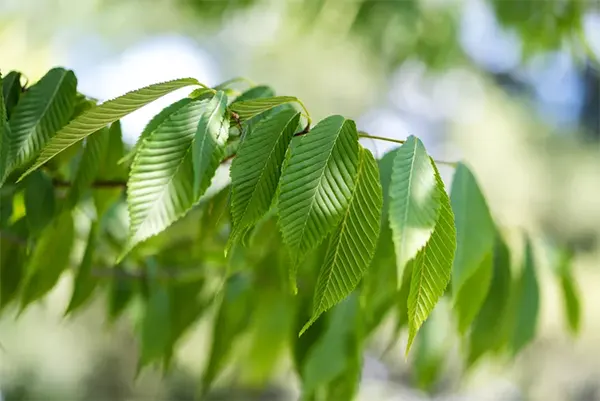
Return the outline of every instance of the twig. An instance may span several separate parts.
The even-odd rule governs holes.
[[[92,182],[91,187],[94,188],[121,188],[126,186],[126,181],[118,180],[97,180]],[[53,185],[56,187],[68,187],[72,186],[72,182],[62,180],[58,179],[53,179]]]

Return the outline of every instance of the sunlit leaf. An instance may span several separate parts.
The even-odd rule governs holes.
[[[535,335],[539,313],[539,288],[535,268],[535,263],[531,241],[527,238],[524,261],[522,270],[516,286],[516,316],[513,328],[511,347],[514,355],[532,341]]]
[[[440,176],[436,169],[435,175],[440,199],[440,209],[438,219],[431,237],[424,248],[418,253],[414,260],[410,291],[408,300],[409,337],[406,350],[408,352],[417,332],[432,311],[438,300],[443,294],[449,282],[456,245],[456,236],[454,218],[449,199]]]
[[[152,118],[145,127],[133,147],[123,158],[119,160],[119,164],[132,160],[139,149],[144,140],[150,136],[167,118],[184,106],[191,102],[192,98],[183,98],[166,107]],[[203,88],[199,89],[212,93],[209,89]]]
[[[374,254],[379,233],[382,203],[382,192],[379,180],[379,172],[377,164],[370,151],[360,147],[359,162],[356,183],[347,210],[332,237],[324,263],[317,280],[313,309],[313,315],[301,333],[323,313],[345,298],[355,289],[369,265]]]
[[[292,111],[283,111],[260,122],[244,141],[232,163],[230,173],[232,181],[232,187],[231,210],[233,222],[233,231],[230,238],[231,244],[269,210],[278,185],[282,166],[288,146],[297,128],[300,114]]]
[[[114,122],[136,110],[173,91],[191,85],[200,85],[196,79],[190,78],[184,78],[150,85],[105,102],[85,112],[73,120],[52,138],[43,149],[35,163],[24,175],[38,168],[61,152],[105,126]]]
[[[193,188],[194,177],[191,148],[199,121],[208,101],[192,101],[167,118],[142,144],[133,162],[127,188],[127,192],[130,222],[130,235],[127,246],[122,257],[138,243],[161,232],[185,214],[195,203]]]
[[[229,118],[227,114],[227,97],[223,92],[219,91],[215,95],[207,104],[199,120],[192,147],[192,155],[194,175],[194,197],[197,198],[204,194],[210,183],[224,155],[229,129]]]
[[[14,169],[28,162],[38,154],[55,135],[69,120],[72,114],[75,100],[77,81],[73,72],[62,68],[53,68],[24,94],[15,108],[11,116],[10,123],[11,134],[10,138],[9,155],[10,164]]]
[[[440,204],[440,194],[437,187],[434,168],[422,142],[411,135],[406,141],[396,152],[389,190],[389,221],[392,229],[396,255],[397,277],[401,277],[406,264],[417,255],[417,252],[423,248],[431,236],[437,221]]]
[[[300,138],[297,144],[292,145],[290,158],[283,170],[280,183],[279,204],[279,222],[284,241],[291,251],[293,267],[297,265],[308,251],[315,248],[338,224],[346,211],[354,189],[359,157],[358,148],[358,136],[354,122],[339,116],[330,116],[317,124],[310,133]],[[291,280],[295,282],[295,267],[291,272]]]

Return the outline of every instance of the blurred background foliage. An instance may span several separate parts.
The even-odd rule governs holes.
[[[381,356],[389,340],[389,326],[372,336],[363,371],[360,399],[396,400],[463,395],[475,399],[541,399],[598,400],[600,377],[600,246],[600,2],[592,0],[230,0],[3,0],[0,4],[0,61],[3,71],[18,69],[33,83],[55,64],[75,69],[82,93],[104,100],[157,81],[191,75],[210,85],[235,76],[246,76],[303,100],[316,120],[334,112],[356,119],[359,128],[375,135],[403,138],[411,134],[419,136],[437,159],[464,159],[472,166],[489,201],[492,213],[508,233],[526,230],[540,235],[536,247],[543,310],[537,339],[516,361],[485,361],[467,375],[456,367],[458,340],[445,336],[443,303],[421,334],[430,347],[416,347],[419,364],[404,361],[401,344]],[[190,399],[199,382],[212,326],[202,318],[178,345],[175,371],[164,377],[158,372],[145,372],[134,382],[137,356],[131,321],[119,318],[109,328],[103,319],[106,301],[99,295],[88,308],[68,320],[60,319],[70,297],[72,277],[65,275],[56,290],[42,303],[17,318],[5,313],[0,321],[0,400],[62,399],[75,400]],[[194,257],[181,251],[190,247],[176,240],[211,242],[202,246],[215,252],[204,256],[219,264],[225,240],[214,232],[203,233],[196,221],[215,217],[208,204],[146,245],[138,253],[151,255],[154,249],[169,249],[158,263],[181,266]],[[567,244],[576,252],[572,267],[581,287],[583,326],[576,340],[563,334],[564,314],[547,244]],[[247,390],[265,377],[258,365],[246,370],[235,387],[216,391],[214,400],[278,400],[290,395],[285,363],[269,393]],[[132,144],[149,118],[181,94],[167,97],[122,120],[124,140]],[[294,325],[284,301],[276,318],[254,304],[252,319],[264,319],[265,324],[288,325],[293,336]],[[265,333],[251,333],[246,340],[263,339],[264,343],[231,352],[234,357],[250,349],[270,349],[286,339],[265,338]],[[123,210],[115,210],[105,230],[124,236]],[[268,266],[268,257],[256,246],[256,266]],[[365,142],[380,158],[390,147]],[[116,280],[123,287],[139,285],[139,280]],[[440,173],[450,183],[453,170],[446,168]],[[140,315],[134,299],[127,312]],[[119,292],[111,286],[112,276],[100,283]]]

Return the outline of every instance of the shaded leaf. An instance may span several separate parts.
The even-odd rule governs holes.
[[[11,71],[3,78],[1,84],[2,98],[0,101],[4,102],[6,113],[6,117],[10,119],[12,112],[17,104],[22,92],[21,79],[22,73],[15,71]]]
[[[452,273],[452,283],[453,297],[455,301],[460,295],[463,285],[481,268],[487,268],[483,261],[492,251],[494,245],[495,227],[486,202],[475,178],[469,168],[462,163],[458,163],[453,180],[451,192],[451,202],[455,218],[457,241],[457,248]],[[484,294],[477,299],[473,299],[470,301],[479,305],[469,306],[473,309],[478,309],[485,296],[485,291],[479,291]],[[482,282],[483,287],[487,286],[486,282]],[[466,321],[467,325],[471,322]]]
[[[19,288],[25,275],[26,251],[26,247],[24,243],[20,243],[17,239],[27,240],[28,232],[26,221],[23,217],[17,221],[4,232],[0,238],[0,311],[4,308],[17,297]]]
[[[0,188],[3,184],[8,171],[10,138],[11,138],[10,129],[7,119],[7,107],[6,100],[4,93],[7,80],[8,77],[3,78],[0,72]]]
[[[436,167],[437,189],[440,195],[440,209],[438,219],[431,237],[424,248],[418,253],[414,260],[410,290],[408,300],[409,336],[406,352],[408,352],[416,334],[422,324],[433,310],[438,300],[443,294],[449,282],[456,245],[456,235],[453,215],[449,199]]]
[[[96,180],[104,180],[125,181],[127,178],[127,172],[123,165],[119,165],[119,160],[122,158],[124,151],[120,121],[116,120],[110,127],[108,131],[108,142],[104,157],[99,165],[99,168],[96,175]],[[123,192],[123,188],[115,187],[117,188],[94,188],[93,196],[98,216],[102,215],[107,209]]]
[[[227,115],[227,97],[224,92],[218,91],[215,95],[206,105],[205,109],[202,113],[198,123],[192,147],[192,155],[194,175],[194,197],[198,198],[206,191],[223,157],[228,136],[229,128],[229,119]]]
[[[93,265],[95,252],[98,245],[97,238],[98,232],[96,223],[93,223],[89,233],[86,247],[83,258],[74,277],[73,290],[69,304],[65,312],[65,316],[74,312],[88,301],[92,295],[98,283],[97,279],[92,274]]]
[[[25,188],[24,201],[25,205],[27,222],[31,233],[35,236],[40,232],[50,223],[54,216],[55,210],[55,196],[54,187],[51,179],[45,174],[41,172],[37,172],[26,179]]]
[[[222,370],[236,339],[246,328],[251,319],[252,304],[249,299],[251,287],[251,283],[248,277],[242,274],[236,274],[228,278],[225,285],[223,298],[216,317],[213,328],[213,335],[208,362],[202,377],[202,390],[205,394],[209,389],[213,381]]]
[[[358,136],[354,122],[339,116],[331,116],[318,123],[309,134],[301,137],[297,144],[292,146],[289,162],[284,166],[281,178],[278,204],[279,214],[279,223],[285,244],[290,248],[293,266],[290,277],[295,283],[295,267],[309,250],[314,249],[339,222],[346,211],[354,188],[358,164]]]
[[[567,251],[563,251],[560,256],[559,265],[557,269],[564,302],[564,310],[568,327],[572,334],[576,334],[579,332],[581,323],[581,305],[578,288],[572,273],[572,254]]]
[[[447,350],[446,339],[449,331],[444,322],[440,311],[436,310],[423,325],[416,346],[415,357],[413,361],[413,380],[418,388],[425,390],[430,391],[439,379],[443,368]]]
[[[125,270],[122,266],[118,265],[114,267],[114,271],[109,291],[108,302],[108,312],[109,322],[114,322],[123,312],[129,304],[138,290],[135,280],[127,276]]]
[[[274,96],[276,97],[262,98],[257,98],[250,100],[236,101],[230,105],[230,109],[234,112],[238,114],[240,120],[244,121],[256,116],[283,104],[295,102],[299,102],[298,98],[291,96]]]
[[[359,300],[357,294],[353,294],[329,312],[327,327],[319,339],[311,348],[302,367],[303,399],[310,399],[311,395],[345,373],[350,364],[354,363],[358,335],[360,322],[359,315]]]
[[[247,90],[235,99],[233,103],[240,102],[262,98],[270,98],[275,95],[275,91],[271,87],[264,85],[259,85],[251,88]]]
[[[527,237],[524,261],[522,270],[516,286],[516,315],[511,343],[511,348],[514,354],[518,353],[523,347],[533,340],[537,326],[537,322],[539,313],[539,286],[537,280],[535,269],[535,263],[531,241]]]
[[[382,203],[382,196],[377,163],[369,151],[361,147],[359,155],[359,162],[356,183],[348,207],[338,227],[332,237],[324,263],[317,280],[313,309],[313,315],[300,334],[323,313],[345,298],[355,289],[369,265],[375,252],[379,231]]]
[[[396,277],[401,277],[406,264],[417,255],[417,252],[423,248],[431,236],[437,221],[440,204],[440,195],[437,187],[435,173],[433,166],[422,142],[413,136],[409,136],[405,143],[396,151],[389,190],[389,220],[395,246],[396,262],[398,272]]]
[[[80,163],[68,196],[67,201],[69,207],[73,207],[83,196],[97,177],[101,166],[106,160],[106,154],[108,150],[109,136],[109,131],[106,127],[96,132],[88,137],[82,154]]]
[[[230,172],[232,183],[231,211],[233,223],[233,228],[229,243],[235,242],[247,229],[253,225],[269,210],[278,185],[282,166],[288,146],[297,128],[300,114],[293,111],[282,111],[269,118],[262,120],[248,136],[239,149],[236,157],[232,163]]]
[[[89,135],[163,96],[176,90],[191,85],[199,85],[198,80],[191,78],[184,78],[150,85],[105,102],[88,110],[73,120],[49,141],[34,164],[21,178],[42,165],[66,149],[84,139]]]
[[[55,135],[69,120],[72,114],[75,101],[77,79],[72,71],[61,68],[53,68],[24,94],[15,108],[11,116],[10,125],[11,134],[10,138],[9,155],[10,165],[14,168],[19,167],[33,159]]]
[[[27,274],[22,292],[21,305],[21,311],[25,309],[30,303],[42,297],[55,286],[63,272],[69,265],[71,251],[74,239],[74,228],[73,219],[70,213],[63,213],[45,228],[40,237],[27,264]]]
[[[493,270],[493,255],[491,251],[484,259],[481,265],[471,277],[469,277],[456,297],[454,305],[454,309],[458,316],[458,329],[461,334],[465,333],[477,315],[486,298],[487,293],[489,289],[492,278]]]
[[[158,267],[151,264],[147,270],[148,276],[149,295],[141,325],[140,368],[152,362],[159,360],[167,354],[171,336],[171,318],[170,314],[171,310],[169,292],[165,283],[157,279]]]
[[[482,355],[488,351],[497,349],[501,346],[506,334],[506,319],[508,315],[508,311],[511,286],[510,254],[508,248],[502,238],[498,235],[496,238],[493,255],[493,272],[489,290],[481,308],[477,316],[473,322],[469,340],[468,364],[473,365]]]

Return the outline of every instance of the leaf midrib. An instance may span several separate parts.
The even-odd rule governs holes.
[[[332,268],[328,271],[325,289],[321,298],[319,302],[319,306],[316,310],[321,312],[323,303],[325,301],[326,295],[325,295],[331,281],[331,277],[333,274],[333,268],[340,254],[339,250],[341,243],[341,238],[344,234],[347,226],[348,217],[350,216],[353,204],[356,198],[356,194],[358,191],[358,186],[362,177],[362,174],[364,174],[364,159],[367,157],[363,154],[361,154],[360,159],[360,163],[355,186],[345,214],[344,214],[341,224],[340,222],[339,235],[340,239],[336,245],[336,250],[334,254],[333,260],[331,264]]]
[[[279,135],[277,139],[274,143],[272,148],[260,172],[259,176],[257,180],[257,185],[255,185],[249,200],[246,204],[246,206],[240,216],[240,224],[242,223],[245,217],[247,211],[255,195],[258,188],[258,183],[261,182],[264,173],[268,164],[271,159],[273,154],[277,148],[283,136],[283,134],[286,130],[295,116],[295,114],[286,124]]]
[[[412,192],[412,184],[414,172],[414,167],[416,159],[417,153],[418,144],[418,140],[414,139],[413,155],[411,161],[410,171],[409,175],[408,184],[408,188],[405,199],[406,199],[406,206],[402,222],[404,227],[403,234],[401,237],[400,250],[403,254],[404,252],[406,236],[406,227],[408,219],[408,212],[411,204],[410,200],[410,196]]]
[[[307,214],[307,218],[305,219],[301,229],[299,238],[298,243],[295,248],[296,248],[296,253],[294,263],[297,264],[298,260],[298,256],[297,254],[302,242],[302,240],[304,237],[304,232],[313,208],[317,196],[318,190],[321,186],[321,183],[324,177],[324,172],[328,165],[331,158],[332,154],[344,125],[346,124],[346,119],[340,126],[336,134],[335,139],[333,142],[333,145],[321,170],[319,176],[319,181],[314,192],[313,196],[311,196],[311,203]],[[309,137],[307,134],[302,140],[306,140],[304,138]]]

